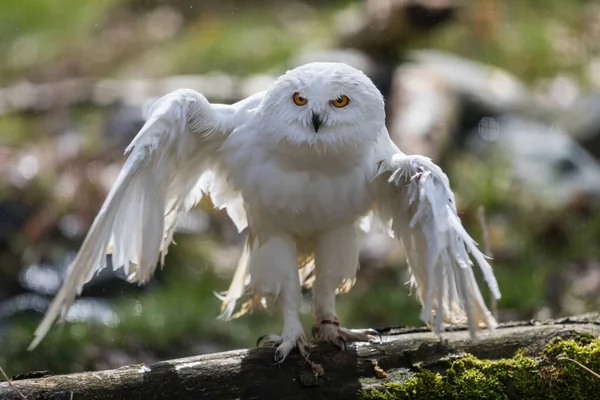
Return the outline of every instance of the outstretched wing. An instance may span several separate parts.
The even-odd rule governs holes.
[[[106,266],[106,255],[111,252],[114,269],[123,267],[130,282],[147,282],[154,272],[159,260],[163,263],[179,217],[199,201],[212,183],[210,167],[215,160],[217,150],[232,131],[246,120],[248,112],[261,101],[263,93],[259,93],[233,105],[210,104],[204,96],[192,90],[182,89],[168,94],[157,100],[149,109],[147,121],[125,152],[129,155],[88,233],[76,257],[68,269],[67,276],[37,329],[29,350],[35,348],[47,333],[58,316],[63,321],[69,308],[86,283],[98,272]],[[245,225],[245,215],[235,215],[237,226]]]
[[[471,336],[475,337],[476,330],[483,325],[494,329],[497,323],[485,304],[474,275],[472,257],[479,266],[494,297],[500,299],[500,293],[492,268],[484,255],[464,228],[457,214],[454,196],[445,173],[427,157],[404,155],[391,141],[385,140],[379,148],[379,170],[375,183],[378,187],[379,195],[376,213],[386,222],[391,224],[391,233],[404,243],[411,274],[411,285],[415,288],[417,297],[423,306],[420,317],[424,322],[434,326],[434,332],[439,333],[443,323],[468,323]]]

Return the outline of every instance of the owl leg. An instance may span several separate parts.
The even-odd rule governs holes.
[[[276,363],[282,363],[289,354],[294,348],[298,348],[298,350],[305,360],[309,361],[310,354],[307,341],[298,315],[299,309],[295,305],[293,299],[287,298],[288,296],[282,293],[281,297],[279,301],[284,320],[284,325],[282,335],[270,334],[262,335],[257,341],[257,346],[260,345],[266,347],[276,347],[274,358]]]
[[[354,279],[358,268],[359,250],[359,241],[357,227],[353,224],[336,228],[327,232],[320,236],[317,242],[315,252],[315,280],[312,287],[313,303],[313,310],[317,321],[311,331],[316,341],[332,343],[345,350],[346,342],[363,341],[372,341],[378,333],[373,330],[352,330],[340,327],[340,323],[336,314],[335,305],[336,291],[346,279]]]
[[[294,348],[298,348],[303,357],[308,360],[308,345],[299,316],[301,301],[301,289],[298,272],[297,252],[296,245],[292,238],[282,235],[278,235],[271,238],[253,252],[250,264],[251,284],[255,291],[277,298],[276,303],[283,315],[284,326],[281,336],[272,334],[264,335],[258,339],[257,345],[276,347],[275,362],[282,363],[288,355]]]

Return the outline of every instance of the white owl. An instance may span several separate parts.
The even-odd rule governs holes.
[[[315,339],[342,345],[347,341],[370,340],[369,332],[341,328],[335,309],[336,292],[351,288],[358,268],[360,230],[383,229],[402,242],[406,250],[414,290],[422,306],[421,318],[439,333],[445,323],[467,322],[472,336],[482,325],[493,329],[497,323],[487,309],[474,276],[470,256],[477,262],[495,298],[501,298],[492,269],[460,222],[446,174],[427,157],[404,155],[391,140],[386,129],[383,97],[368,77],[348,65],[336,63],[312,63],[290,70],[276,80],[270,89],[231,105],[210,104],[202,94],[184,89],[169,93],[152,104],[145,125],[125,151],[130,154],[68,271],[68,276],[35,333],[32,349],[42,340],[58,316],[62,320],[85,283],[106,265],[106,254],[111,251],[114,267],[124,267],[131,282],[148,282],[160,260],[162,265],[178,219],[208,193],[217,207],[225,208],[240,232],[246,231],[247,242],[229,291],[223,297],[223,317],[230,319],[241,296],[251,294],[241,313],[269,298],[284,316],[282,335],[266,335],[264,344],[276,346],[275,359],[281,363],[294,347],[306,356],[306,338],[299,317],[302,285],[311,286],[313,307],[316,323],[312,331]]]

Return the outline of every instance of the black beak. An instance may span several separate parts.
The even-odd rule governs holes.
[[[312,112],[312,122],[316,133],[317,133],[322,122],[322,119],[321,115],[314,112]]]

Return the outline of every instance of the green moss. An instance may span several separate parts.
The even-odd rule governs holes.
[[[579,399],[588,398],[593,392],[597,396],[600,391],[600,379],[582,368],[570,360],[560,359],[561,355],[576,361],[596,372],[600,372],[600,339],[589,335],[566,341],[558,339],[553,340],[543,351],[542,356],[546,364],[541,368],[540,373],[545,388],[551,393],[561,394],[556,398],[567,399]]]
[[[424,370],[417,373],[404,384],[387,384],[384,392],[374,390],[369,393],[363,394],[361,398],[366,399],[388,400],[395,399],[443,399],[452,398],[453,393],[447,391],[449,387],[442,376],[427,370]]]
[[[478,359],[472,355],[467,355],[452,362],[444,375],[426,370],[417,372],[403,384],[386,384],[384,391],[374,390],[360,395],[362,399],[390,400],[395,399],[578,399],[593,398],[594,394],[600,393],[600,379],[569,360],[562,358],[567,357],[579,362],[594,371],[600,371],[600,339],[589,335],[581,335],[575,338],[566,340],[559,338],[554,339],[544,348],[539,357],[530,357],[520,350],[513,358],[493,361]]]

